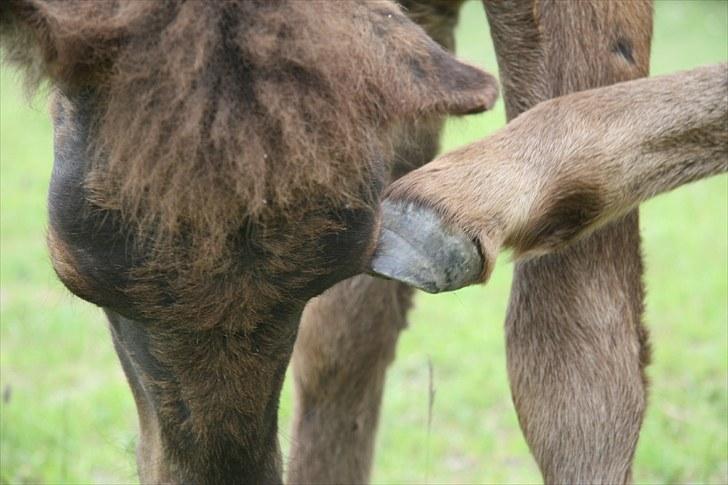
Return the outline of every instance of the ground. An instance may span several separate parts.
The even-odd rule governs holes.
[[[136,483],[135,463],[136,421],[134,404],[113,350],[101,311],[71,296],[54,278],[45,247],[45,200],[52,158],[51,131],[44,99],[25,101],[15,75],[3,69],[0,75],[0,374],[2,393],[0,448],[0,483]],[[654,356],[649,371],[651,382],[650,401],[636,456],[634,474],[636,483],[728,483],[728,176],[724,175],[679,189],[643,205],[641,213],[648,294],[645,321],[652,334]],[[374,483],[533,483],[541,480],[518,427],[506,378],[503,325],[513,265],[504,254],[488,285],[437,296],[418,295],[408,330],[401,336],[397,358],[388,376],[373,477]],[[661,74],[728,59],[728,2],[657,2],[652,74]],[[495,73],[496,65],[480,3],[471,1],[465,6],[458,34],[460,56]],[[444,147],[450,149],[485,135],[505,123],[501,101],[494,112],[448,123]],[[281,405],[281,442],[285,452],[290,441],[291,387],[287,381]],[[436,395],[428,434],[428,361],[432,362]]]

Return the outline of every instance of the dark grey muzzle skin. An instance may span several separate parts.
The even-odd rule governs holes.
[[[436,293],[455,290],[474,283],[478,281],[483,267],[483,259],[476,243],[464,233],[444,224],[436,213],[430,209],[411,203],[385,200],[382,204],[381,213],[381,228],[376,248],[370,264],[370,273],[376,276],[397,280],[430,293]]]
[[[101,210],[90,203],[84,180],[92,167],[88,156],[90,132],[93,114],[97,109],[97,96],[89,89],[68,98],[68,105],[56,99],[54,114],[54,160],[48,196],[49,227],[57,239],[63,243],[77,265],[77,271],[85,276],[93,290],[88,292],[71,289],[78,296],[99,306],[112,308],[133,319],[131,303],[121,289],[129,285],[128,273],[144,259],[143,251],[132,251],[131,248],[138,248],[133,233],[125,228],[117,212]],[[65,106],[73,105],[71,112],[67,112]]]

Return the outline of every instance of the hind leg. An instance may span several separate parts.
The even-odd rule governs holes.
[[[410,305],[413,290],[397,282],[378,280],[364,274],[340,283],[309,303],[304,312],[293,356],[296,402],[288,482],[293,483],[362,483],[368,481],[372,460],[375,435],[387,366],[393,361],[398,334],[406,325],[405,315]]]

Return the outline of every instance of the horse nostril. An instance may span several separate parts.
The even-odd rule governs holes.
[[[454,290],[478,281],[482,269],[483,261],[476,245],[466,234],[446,226],[432,210],[410,203],[384,201],[382,208],[382,227],[376,249],[370,265],[370,273],[375,275],[397,280],[431,293]]]

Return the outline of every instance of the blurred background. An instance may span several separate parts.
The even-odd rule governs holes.
[[[46,250],[46,193],[52,162],[52,133],[45,96],[28,101],[15,74],[3,68],[0,74],[0,382],[1,394],[0,483],[135,483],[136,411],[100,310],[72,296],[54,277]],[[641,219],[648,290],[645,321],[652,334],[653,354],[650,401],[635,459],[635,483],[728,483],[728,176],[724,175],[688,186],[644,204]],[[503,254],[489,284],[439,296],[419,294],[408,327],[399,340],[398,357],[389,372],[379,430],[373,478],[374,483],[539,483],[541,478],[521,434],[511,400],[506,376],[503,325],[513,266]],[[728,1],[657,1],[651,74],[660,74],[728,60]],[[498,71],[481,2],[469,1],[463,10],[457,34],[459,56],[494,73]],[[442,147],[445,151],[482,137],[505,124],[501,100],[493,112],[449,122]],[[290,443],[291,387],[287,381],[281,403],[280,442],[286,454]],[[436,395],[428,434],[429,359],[432,363]]]

